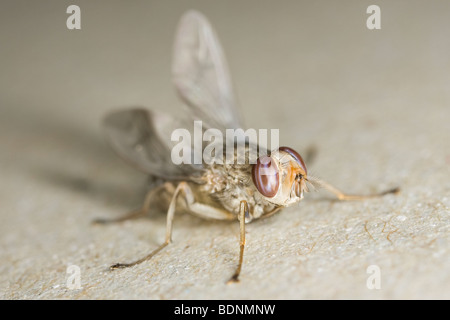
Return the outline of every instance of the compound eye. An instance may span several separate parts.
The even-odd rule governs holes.
[[[270,156],[263,156],[258,159],[256,164],[253,165],[252,170],[252,178],[255,185],[258,191],[264,196],[270,198],[274,197],[277,193],[279,188],[279,172],[277,167],[275,163]]]
[[[279,150],[282,151],[286,152],[292,156],[300,166],[303,170],[306,175],[307,173],[307,171],[306,166],[302,158],[296,151],[291,148],[287,147],[280,147]]]

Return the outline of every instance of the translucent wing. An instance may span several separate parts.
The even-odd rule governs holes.
[[[207,127],[221,129],[234,129],[242,127],[242,123],[237,107],[224,54],[215,32],[205,17],[197,11],[189,11],[182,16],[179,25],[174,47],[174,55],[172,68],[174,84],[178,93],[191,110],[191,116],[196,120],[202,120]]]
[[[173,130],[180,128],[188,128],[189,124],[168,115],[150,110],[140,109],[129,110],[113,112],[106,117],[104,121],[104,126],[108,140],[113,149],[125,160],[142,171],[162,178],[175,180],[188,179],[201,170],[201,167],[187,164],[175,165],[171,158],[172,147],[181,141],[172,142],[171,137]],[[186,141],[189,143],[188,148],[191,148],[190,141]]]

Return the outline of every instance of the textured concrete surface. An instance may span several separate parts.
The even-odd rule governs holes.
[[[70,32],[66,27],[66,8],[72,1],[3,1],[0,16],[0,297],[4,299],[272,299],[353,298],[357,299],[450,298],[449,208],[450,204],[450,37],[450,2],[439,1],[376,1],[381,8],[381,30],[366,29],[366,8],[375,2],[359,1],[135,1],[128,5],[121,1],[75,1],[82,9],[82,30]],[[109,226],[94,226],[89,222],[98,217],[117,217],[141,204],[145,191],[146,177],[118,159],[104,142],[99,123],[106,112],[121,107],[140,105],[175,112],[181,108],[170,81],[170,55],[176,24],[183,11],[192,8],[202,11],[214,24],[227,54],[237,92],[249,128],[280,128],[281,143],[303,151],[313,144],[319,152],[309,171],[350,192],[373,192],[400,185],[402,193],[362,202],[335,202],[325,191],[311,194],[297,207],[290,208],[268,219],[251,223],[247,228],[247,246],[240,284],[225,285],[237,264],[239,231],[237,224],[208,222],[188,215],[178,215],[174,223],[173,243],[152,260],[130,269],[108,272],[109,264],[132,260],[150,251],[165,239],[165,213],[152,211],[147,218]],[[381,288],[368,289],[368,266],[379,267]],[[68,266],[79,266],[81,288],[72,290]]]

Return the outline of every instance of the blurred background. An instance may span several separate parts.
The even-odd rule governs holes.
[[[450,60],[450,3],[445,1],[208,1],[57,1],[3,0],[0,8],[0,297],[7,299],[40,298],[262,299],[355,298],[450,298],[449,210],[450,202]],[[94,227],[89,222],[98,217],[116,217],[140,205],[145,193],[146,177],[118,159],[104,141],[100,123],[106,112],[139,105],[177,114],[182,108],[173,88],[170,71],[174,34],[179,18],[188,8],[203,12],[215,27],[224,48],[247,127],[280,129],[280,142],[301,152],[314,145],[318,154],[309,171],[352,193],[369,192],[400,186],[402,194],[362,203],[335,203],[323,192],[272,218],[249,225],[241,288],[223,284],[233,272],[238,255],[238,225],[217,224],[182,215],[175,221],[174,244],[149,263],[115,273],[105,271],[111,263],[134,260],[164,240],[164,215],[108,227]],[[81,8],[81,30],[70,30],[66,27],[67,7],[74,4]],[[367,6],[374,4],[381,8],[381,30],[367,29]],[[68,290],[66,268],[71,265],[80,266],[82,289]],[[368,265],[380,266],[382,289],[370,290],[366,285]]]

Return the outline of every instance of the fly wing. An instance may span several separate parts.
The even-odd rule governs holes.
[[[188,128],[188,124],[169,115],[152,110],[140,109],[130,109],[130,110],[111,112],[104,120],[104,126],[108,140],[113,149],[127,162],[144,172],[162,178],[172,180],[185,180],[193,177],[200,172],[201,167],[189,164],[185,164],[175,165],[171,157],[171,152],[174,145],[184,142],[172,142],[171,137],[173,130],[180,128]],[[186,147],[191,151],[190,139],[185,141]]]
[[[201,13],[191,10],[183,15],[179,24],[174,47],[174,53],[172,69],[174,83],[178,93],[183,100],[191,108],[191,116],[196,120],[202,120],[207,127],[221,129],[219,130],[242,128],[242,121],[238,111],[227,65],[224,54],[216,34],[208,21]]]

